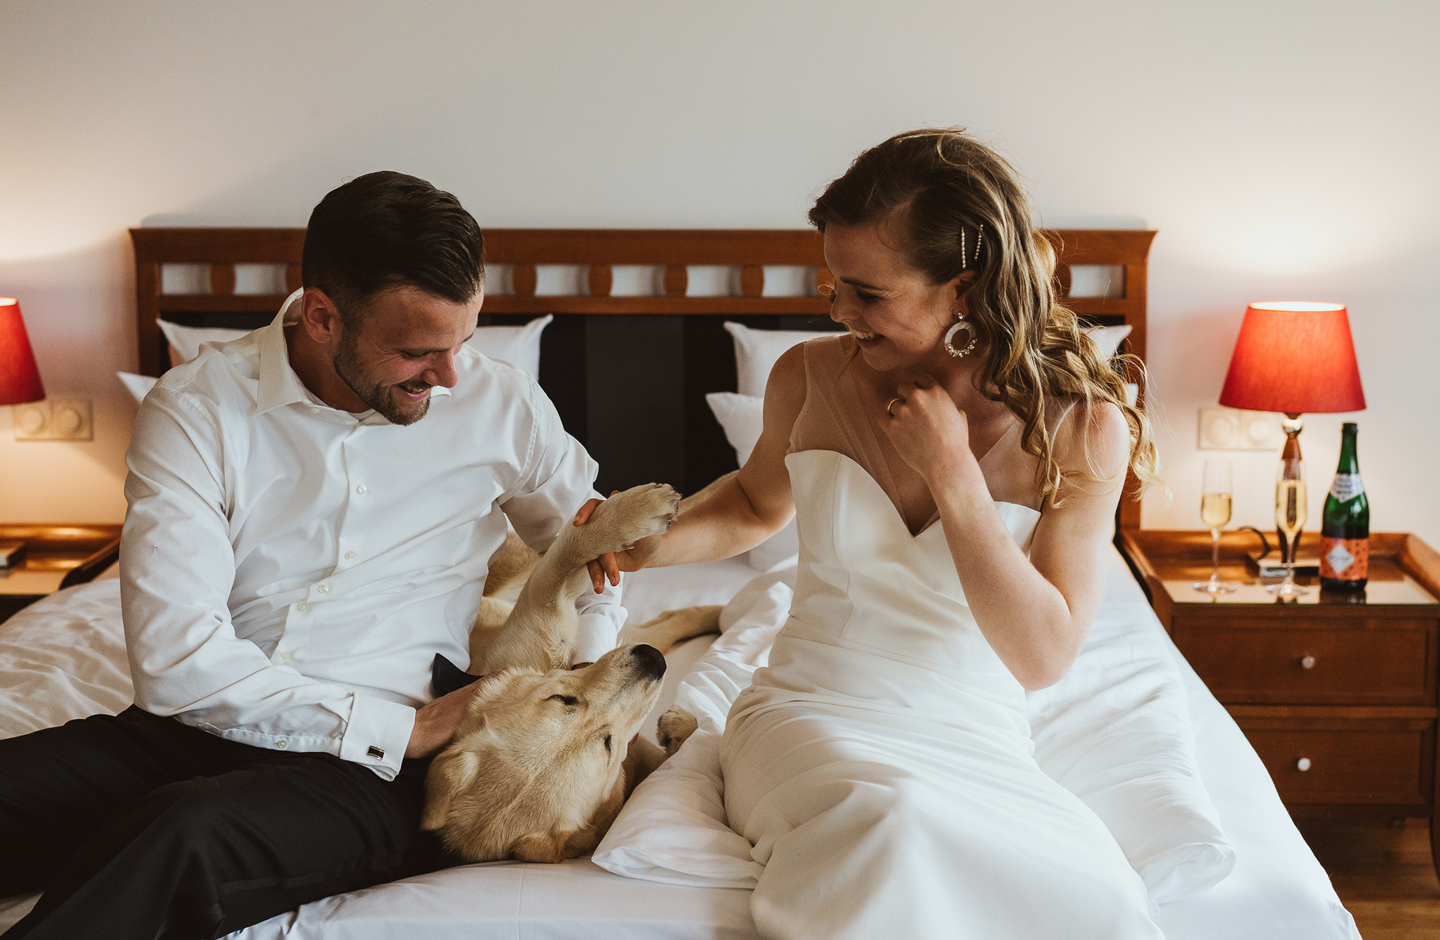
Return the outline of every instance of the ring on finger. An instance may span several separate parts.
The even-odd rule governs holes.
[[[894,417],[893,406],[897,403],[902,403],[906,400],[900,397],[895,397],[888,402],[885,409],[889,416]]]

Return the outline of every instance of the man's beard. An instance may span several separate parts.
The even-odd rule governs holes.
[[[396,401],[390,392],[392,385],[372,380],[366,373],[359,359],[356,331],[347,328],[342,333],[333,366],[337,374],[362,401],[394,424],[403,426],[415,423],[426,415],[430,402],[429,398],[407,407]],[[417,378],[401,385],[415,391],[432,387]]]

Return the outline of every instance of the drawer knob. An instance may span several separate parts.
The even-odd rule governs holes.
[[[1314,668],[1316,664],[1316,658],[1312,655],[1305,655],[1300,660],[1300,666],[1306,670],[1310,670]]]
[[[1311,759],[1303,757],[1298,760],[1296,765],[1298,770],[1302,772],[1306,772],[1311,768],[1312,764]]]

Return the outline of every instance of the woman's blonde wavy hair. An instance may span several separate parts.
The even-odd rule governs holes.
[[[982,355],[975,386],[988,399],[1003,403],[1024,422],[1022,447],[1038,458],[1043,498],[1058,506],[1060,486],[1068,480],[1053,456],[1053,442],[1046,428],[1047,407],[1059,400],[1076,400],[1087,408],[1097,402],[1111,402],[1122,411],[1130,432],[1129,466],[1145,486],[1158,482],[1158,459],[1148,419],[1128,402],[1124,377],[1105,360],[1075,314],[1056,300],[1056,255],[1050,242],[1033,224],[1030,202],[1010,164],[988,147],[965,135],[963,128],[920,129],[897,135],[859,155],[845,174],[828,185],[809,213],[809,220],[823,234],[827,225],[864,225],[894,218],[910,263],[936,284],[951,280],[968,268],[978,273],[963,295]],[[1144,366],[1136,356],[1118,357],[1143,380]],[[1093,472],[1075,475],[1100,482]]]

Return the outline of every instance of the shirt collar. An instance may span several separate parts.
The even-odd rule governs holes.
[[[284,329],[287,324],[298,323],[300,315],[299,301],[305,291],[302,287],[286,297],[271,323],[260,330],[257,406],[257,413],[262,414],[283,406],[296,403],[308,403],[311,396],[290,364]],[[439,385],[432,387],[431,397],[449,397],[452,393],[451,389]]]

